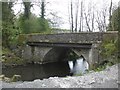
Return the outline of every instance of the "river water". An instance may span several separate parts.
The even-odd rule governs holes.
[[[79,58],[79,60],[78,58],[74,64],[73,65],[73,61],[59,62],[50,63],[41,65],[39,64],[29,64],[25,66],[21,66],[9,67],[2,68],[2,74],[3,74],[7,77],[11,78],[14,75],[21,75],[21,80],[24,81],[32,81],[36,79],[42,79],[52,77],[65,77],[69,75],[70,75],[71,71],[74,75],[76,74],[85,73],[85,70],[88,69],[88,63],[81,58]]]

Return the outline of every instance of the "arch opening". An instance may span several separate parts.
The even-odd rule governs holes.
[[[68,66],[70,73],[70,75],[74,75],[83,74],[87,72],[88,69],[89,71],[89,64],[84,56],[84,55],[81,54],[81,55],[76,54],[73,50],[72,48],[66,48],[60,47],[62,48],[58,47],[60,48],[55,48],[51,49],[46,55],[45,54],[44,61],[47,60],[50,62],[64,62],[62,61],[67,62],[68,62],[67,68]]]

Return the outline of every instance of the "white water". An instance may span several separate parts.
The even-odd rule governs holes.
[[[78,60],[77,58],[74,68],[73,65],[73,61],[68,61],[69,66],[72,73],[73,72],[75,74],[82,74],[86,72],[86,70],[90,69],[89,68],[89,66],[87,62],[88,61],[83,60],[83,58],[79,58]]]

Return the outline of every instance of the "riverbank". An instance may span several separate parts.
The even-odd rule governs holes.
[[[15,54],[15,51],[13,51],[7,48],[2,47],[2,53],[1,51],[2,55],[1,61],[2,63],[2,67],[10,66],[11,67],[21,65],[25,65],[26,64],[25,60],[22,59]]]
[[[26,81],[22,82],[14,82],[10,83],[2,82],[2,87],[5,88],[118,88],[118,84],[120,84],[118,80],[118,65],[120,66],[120,62],[119,64],[116,64],[112,66],[108,67],[104,70],[99,72],[94,72],[88,73],[82,76],[74,76],[72,77],[70,76],[62,78],[56,77],[51,77],[47,79],[39,80],[39,79],[29,82]]]

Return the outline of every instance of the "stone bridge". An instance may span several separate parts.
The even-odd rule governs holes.
[[[68,60],[67,57],[66,57],[69,52],[73,52],[80,57],[81,56],[85,57],[84,58],[88,63],[91,69],[92,68],[96,65],[95,64],[102,62],[100,52],[100,47],[103,40],[107,37],[117,37],[117,32],[86,32],[82,32],[80,33],[69,33],[51,34],[33,34],[21,35],[19,40],[21,40],[20,42],[24,43],[23,47],[22,48],[22,53],[21,55],[23,59],[27,60],[27,62],[36,62],[41,64],[53,62],[63,61]]]

